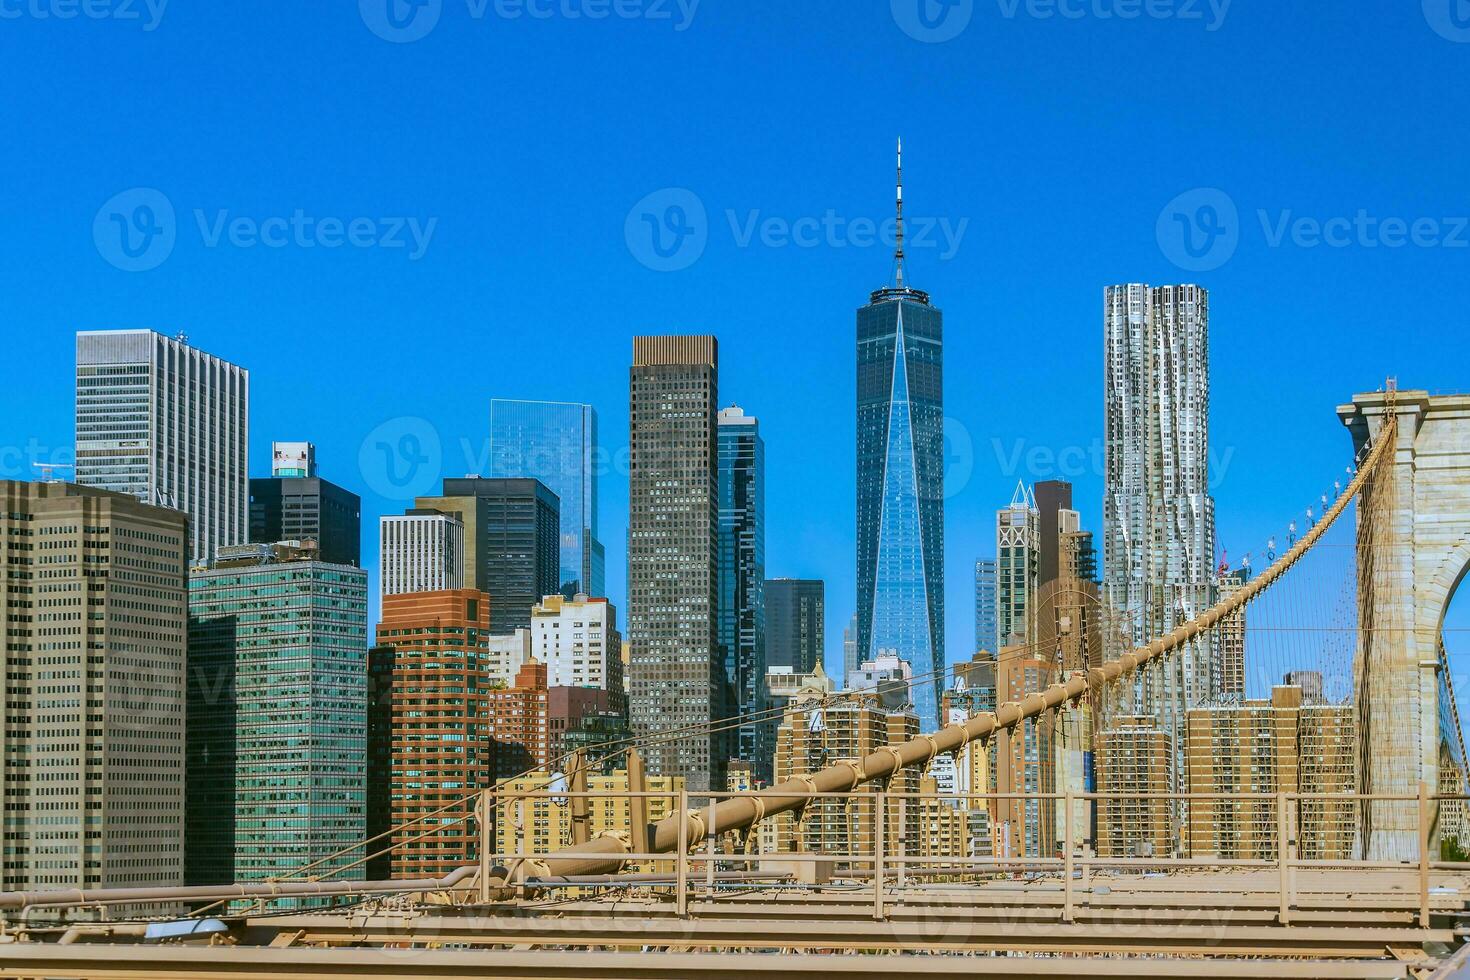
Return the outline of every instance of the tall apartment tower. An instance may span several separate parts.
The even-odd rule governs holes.
[[[821,579],[767,579],[765,586],[766,618],[766,660],[768,667],[785,666],[800,674],[811,673],[822,660],[825,640],[825,585]]]
[[[900,143],[898,194],[898,238],[893,285],[872,292],[869,304],[857,311],[857,596],[859,657],[868,661],[891,649],[912,666],[915,675],[938,675],[944,666],[945,636],[943,557],[944,469],[943,420],[943,318],[926,293],[906,285],[904,277],[902,174]],[[916,708],[923,731],[940,725],[936,683],[920,683],[915,686]]]
[[[765,453],[757,419],[734,406],[717,412],[719,599],[717,620],[719,640],[723,648],[725,679],[729,689],[730,713],[748,715],[759,713],[765,706],[766,647],[765,566]],[[747,720],[734,730],[733,756],[758,763],[771,758],[775,727],[760,720]]]
[[[975,652],[988,651],[993,659],[999,649],[998,616],[998,562],[994,559],[978,559],[975,565],[974,598],[975,604]]]
[[[463,522],[457,516],[433,510],[411,509],[402,515],[387,515],[380,518],[380,592],[382,596],[423,592],[455,591],[465,588],[465,530]]]
[[[1127,645],[1140,646],[1208,610],[1215,598],[1215,527],[1208,466],[1209,398],[1208,293],[1195,285],[1155,287],[1131,284],[1108,287],[1104,295],[1105,411],[1104,590],[1117,631]],[[1173,772],[1182,779],[1185,711],[1213,696],[1210,640],[1201,639],[1180,652],[1176,669],[1144,672],[1137,686],[1138,712],[1155,716],[1179,757]]]
[[[248,371],[187,345],[186,338],[171,339],[148,330],[80,331],[76,338],[76,479],[79,484],[130,494],[143,502],[184,511],[190,518],[191,558],[209,560],[216,548],[248,540]]]
[[[1010,504],[997,512],[996,525],[997,569],[997,627],[1000,648],[1018,645],[1029,646],[1037,641],[1037,598],[1039,579],[1040,544],[1039,516],[1034,497],[1019,483]]]
[[[490,414],[490,476],[496,478],[530,477],[542,481],[560,500],[559,586],[564,598],[571,599],[580,593],[595,597],[606,597],[604,548],[598,537],[598,421],[595,409],[588,404],[492,399]]]
[[[385,596],[369,667],[369,759],[371,768],[367,833],[370,837],[392,830],[391,842],[399,846],[378,869],[395,878],[439,877],[476,860],[479,832],[464,822],[443,827],[427,838],[422,824],[393,831],[431,811],[456,803],[468,791],[488,785],[493,780],[496,745],[488,705],[490,683],[485,667],[489,630],[489,603],[484,595],[471,589]],[[386,839],[370,849],[378,850],[390,843]]]
[[[314,445],[303,442],[273,442],[272,447],[272,477],[250,479],[250,541],[267,544],[291,540],[315,539],[322,560],[337,564],[359,566],[361,562],[361,501],[357,494],[319,477],[316,468]]]
[[[532,609],[543,597],[560,591],[560,503],[556,495],[541,481],[529,478],[497,479],[472,478],[444,479],[442,496],[418,498],[415,508],[434,510],[457,517],[464,525],[464,586],[486,593],[490,598],[492,634],[502,635],[530,627]]]
[[[189,544],[185,514],[141,503],[134,497],[71,484],[0,481],[0,663],[0,807],[5,819],[0,841],[0,891],[182,885],[184,878],[184,702]]]
[[[718,395],[718,344],[713,336],[636,337],[630,379],[630,505],[628,543],[628,614],[630,723],[638,737],[710,723],[726,714],[724,664],[719,655],[716,618],[719,606],[716,406]],[[684,776],[691,791],[722,788],[726,739],[714,734],[672,740],[650,747],[647,763],[655,773]]]
[[[357,567],[321,562],[313,549],[284,545],[243,545],[219,549],[216,561],[190,573],[187,740],[188,830],[187,875],[190,884],[214,884],[288,876],[306,865],[344,851],[319,866],[322,874],[362,879],[361,845],[366,835],[367,644],[367,573]]]

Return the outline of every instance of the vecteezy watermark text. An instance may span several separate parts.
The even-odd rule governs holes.
[[[472,21],[482,21],[492,17],[502,20],[573,21],[637,20],[670,24],[675,32],[687,31],[693,22],[702,0],[464,0],[465,11]],[[383,40],[400,44],[421,40],[436,28],[444,14],[445,0],[359,0],[359,15],[369,30]]]
[[[438,225],[437,217],[421,218],[414,216],[354,217],[316,216],[299,207],[286,214],[265,216],[237,215],[227,208],[210,210],[198,208],[192,210],[193,225],[204,248],[337,249],[342,248],[404,250],[409,261],[417,261],[426,254]],[[101,257],[123,271],[140,272],[157,268],[173,253],[180,232],[174,205],[166,195],[155,188],[134,188],[114,196],[99,209],[93,221],[93,241]]]
[[[1149,19],[1201,24],[1208,33],[1218,31],[1224,24],[1233,0],[994,0],[998,13],[1005,20],[1126,21]],[[892,17],[902,31],[914,39],[928,43],[944,43],[965,32],[975,18],[978,0],[890,0]]]
[[[688,268],[702,256],[712,235],[708,211],[697,194],[685,188],[665,188],[645,196],[630,209],[625,221],[625,240],[631,254],[642,264],[656,271],[667,272]],[[759,209],[726,209],[724,219],[736,248],[760,247],[782,249],[895,247],[898,236],[897,218],[846,217],[831,208],[819,215],[793,217],[767,214]],[[942,261],[952,259],[959,251],[970,223],[969,218],[915,216],[904,218],[904,246],[909,252],[934,248]]]
[[[1404,217],[1375,215],[1363,207],[1348,215],[1303,215],[1290,208],[1259,209],[1254,212],[1263,243],[1270,248],[1331,249],[1470,248],[1470,215]],[[1217,188],[1197,188],[1177,196],[1160,212],[1156,225],[1156,238],[1164,256],[1181,269],[1197,272],[1218,270],[1234,256],[1248,228],[1231,196]]]
[[[158,29],[170,0],[0,0],[0,20],[55,20],[64,21],[82,18],[92,20],[112,20],[122,22],[138,22],[146,33]]]

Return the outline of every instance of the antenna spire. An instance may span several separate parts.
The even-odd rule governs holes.
[[[896,285],[902,288],[904,284],[904,236],[903,203],[902,150],[902,141],[900,136],[897,142],[897,164],[896,209],[897,214],[895,263],[896,273]]]

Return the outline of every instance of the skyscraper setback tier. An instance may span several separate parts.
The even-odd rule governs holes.
[[[718,463],[719,639],[724,651],[724,672],[733,715],[757,716],[765,706],[766,645],[765,580],[765,529],[764,482],[765,454],[757,420],[736,406],[721,410],[717,417]],[[748,717],[734,731],[733,756],[756,762],[760,777],[769,780],[776,725]]]
[[[1208,293],[1195,285],[1155,287],[1133,283],[1106,289],[1104,317],[1105,403],[1104,588],[1111,615],[1126,646],[1141,646],[1201,614],[1213,604],[1216,595],[1214,503],[1209,490],[1209,408]],[[1212,638],[1203,637],[1180,650],[1177,670],[1142,672],[1136,690],[1139,714],[1154,715],[1176,754],[1173,774],[1182,779],[1185,712],[1219,693],[1212,690]],[[1117,656],[1117,639],[1107,655]]]
[[[530,477],[542,481],[560,500],[559,581],[562,595],[569,600],[580,594],[605,598],[604,549],[598,537],[598,509],[599,461],[597,412],[587,404],[493,399],[490,412],[490,476],[496,478]]]
[[[248,540],[248,371],[187,345],[147,330],[79,332],[76,337],[76,482],[128,494],[146,503],[178,509],[190,515],[191,559],[210,560],[216,548]]]
[[[269,544],[281,541],[310,539],[316,541],[321,559],[330,563],[361,566],[361,503],[358,495],[319,477],[315,467],[314,447],[307,443],[273,443],[273,472],[271,478],[252,478],[249,482],[250,541]]]
[[[636,337],[630,379],[630,501],[628,547],[629,716],[635,736],[644,737],[676,729],[688,730],[726,716],[724,664],[718,653],[718,532],[716,407],[718,396],[717,344],[714,336]],[[661,742],[648,748],[648,765],[654,773],[685,776],[692,791],[723,787],[726,738],[717,733]]]
[[[0,724],[0,807],[5,819],[0,841],[0,891],[183,885],[185,833],[184,738],[188,557],[187,518],[176,510],[142,504],[132,496],[69,484],[0,481]]]

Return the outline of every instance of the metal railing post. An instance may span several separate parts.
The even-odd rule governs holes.
[[[688,850],[688,791],[681,788],[678,797],[678,844],[676,858],[676,912],[680,918],[687,916],[688,898],[687,890]]]
[[[1419,907],[1419,923],[1421,928],[1428,929],[1430,925],[1429,890],[1430,850],[1430,803],[1427,784],[1421,781],[1418,785],[1418,813],[1417,817],[1419,848],[1418,877]]]
[[[1288,925],[1290,921],[1291,896],[1289,875],[1290,871],[1289,837],[1288,832],[1288,793],[1279,791],[1277,814],[1279,890],[1279,921],[1281,925]]]
[[[716,819],[716,798],[712,795],[709,799],[709,811],[705,831],[708,838],[708,856],[706,874],[706,887],[708,896],[712,899],[714,895],[715,885],[715,870],[717,850],[717,836],[714,831]]]
[[[886,809],[887,793],[881,790],[877,795],[875,806],[874,855],[873,877],[874,899],[874,919],[881,922],[885,917],[883,893],[884,885],[884,859],[886,847]]]
[[[493,790],[488,788],[481,791],[478,802],[477,813],[479,836],[479,899],[482,904],[489,904],[491,899],[490,876],[494,846],[493,828],[493,816],[495,803]]]
[[[1073,905],[1074,826],[1073,803],[1073,794],[1070,790],[1065,794],[1064,803],[1065,808],[1064,821],[1064,898],[1063,921],[1069,923],[1074,920]]]

